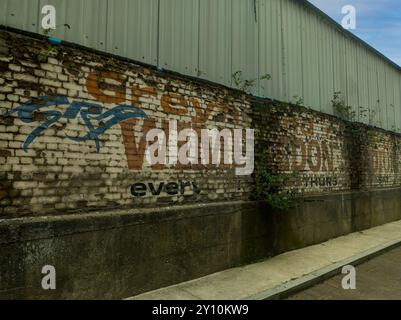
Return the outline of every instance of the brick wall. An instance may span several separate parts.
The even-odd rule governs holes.
[[[401,136],[390,132],[358,123],[347,122],[336,117],[321,113],[299,106],[293,106],[276,102],[253,102],[253,107],[255,121],[254,125],[258,130],[255,140],[258,144],[258,149],[256,153],[260,155],[267,151],[269,166],[278,172],[287,173],[299,173],[290,180],[287,188],[292,188],[305,195],[356,190],[364,190],[378,188],[392,188],[401,186],[401,174],[399,165],[401,158]]]
[[[178,129],[191,128],[198,132],[202,129],[255,129],[257,156],[266,153],[272,168],[278,172],[299,172],[290,185],[305,194],[346,191],[355,189],[399,186],[400,137],[390,133],[360,125],[349,124],[334,117],[299,107],[286,105],[272,101],[261,101],[224,87],[165,72],[67,45],[52,46],[45,40],[1,30],[0,38],[0,217],[8,217],[147,206],[151,207],[185,203],[249,199],[253,188],[253,177],[235,175],[236,166],[229,164],[219,166],[196,164],[149,165],[146,160],[146,133],[153,128],[169,129],[170,120],[176,120]],[[137,117],[126,119],[126,107],[136,107],[146,114],[146,118]]]
[[[80,210],[168,205],[174,203],[181,203],[245,199],[249,191],[251,177],[237,177],[233,166],[173,165],[148,165],[144,156],[146,148],[145,134],[152,128],[169,129],[169,120],[177,120],[177,129],[190,128],[197,130],[204,128],[249,128],[251,123],[249,102],[240,95],[233,96],[227,89],[205,85],[143,67],[66,46],[51,46],[45,41],[2,31],[0,35],[0,111],[1,215],[6,216],[76,211]],[[120,105],[136,106],[145,112],[147,117],[118,122],[98,137],[98,142],[93,139],[78,142],[77,138],[87,136],[90,129],[85,121],[85,113],[93,117],[103,114]],[[94,128],[102,128],[110,117],[92,121]],[[136,190],[131,190],[134,184],[140,184]],[[30,106],[19,110],[23,104]],[[122,115],[114,113],[114,119]],[[134,197],[132,191],[141,195]]]

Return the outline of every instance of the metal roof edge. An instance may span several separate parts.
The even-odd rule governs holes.
[[[352,38],[365,47],[394,67],[401,73],[401,66],[396,63],[382,53],[378,50],[356,35],[349,31],[345,29],[336,21],[324,12],[307,0],[291,0],[293,1],[301,3],[325,19],[335,27],[335,28],[346,36],[348,36]]]

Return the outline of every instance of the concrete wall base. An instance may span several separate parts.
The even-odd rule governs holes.
[[[96,212],[78,215],[0,220],[0,299],[119,299],[196,278],[232,267],[253,262],[283,252],[322,242],[329,239],[401,219],[401,188],[306,197],[300,200],[299,207],[289,212],[275,212],[262,203],[254,202],[234,202],[187,206],[164,209],[150,209],[109,212]],[[56,268],[57,290],[43,290],[41,286],[42,277],[41,270],[44,265],[52,265]]]

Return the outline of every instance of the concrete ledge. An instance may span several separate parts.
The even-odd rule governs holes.
[[[267,244],[262,241],[268,231],[264,227],[262,211],[259,203],[238,201],[234,202],[179,206],[170,208],[141,209],[109,212],[96,212],[78,215],[1,220],[0,225],[0,299],[116,299],[195,278],[234,266],[250,260],[259,259],[267,255]],[[44,265],[54,265],[57,273],[57,291],[43,291],[40,285],[42,276],[41,270]],[[254,224],[259,227],[246,230],[244,226]],[[250,252],[244,249],[249,247],[255,248]]]
[[[234,213],[240,208],[246,209],[255,207],[255,202],[247,201],[237,201],[233,202],[227,202],[204,204],[199,204],[157,208],[146,208],[125,210],[105,211],[95,211],[88,213],[48,216],[7,219],[0,219],[0,244],[8,244],[18,242],[45,239],[95,231],[107,230],[132,226],[148,224],[154,222],[165,222],[175,220],[190,219],[198,217],[213,216],[221,214]]]
[[[288,212],[274,211],[263,203],[242,201],[178,206],[167,208],[141,209],[56,216],[0,220],[0,299],[120,299],[201,277],[241,265],[246,265],[288,251],[306,247],[337,237],[401,219],[401,188],[311,196],[302,198],[298,207]],[[40,287],[41,269],[45,265],[54,265],[57,272],[57,291],[45,291]]]

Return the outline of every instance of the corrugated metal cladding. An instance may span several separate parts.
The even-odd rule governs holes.
[[[334,92],[341,91],[362,122],[369,123],[391,130],[401,131],[401,70],[380,55],[340,29],[316,10],[306,5],[304,0],[70,0],[0,0],[0,24],[40,33],[41,7],[46,4],[54,4],[57,9],[57,31],[54,35],[66,40],[186,74],[233,86],[232,76],[235,71],[243,71],[243,79],[256,79],[267,73],[273,78],[269,81],[258,81],[253,89],[254,94],[285,101],[304,100],[304,104],[327,113],[333,113],[332,101]],[[360,111],[364,108],[370,108],[364,117]]]

